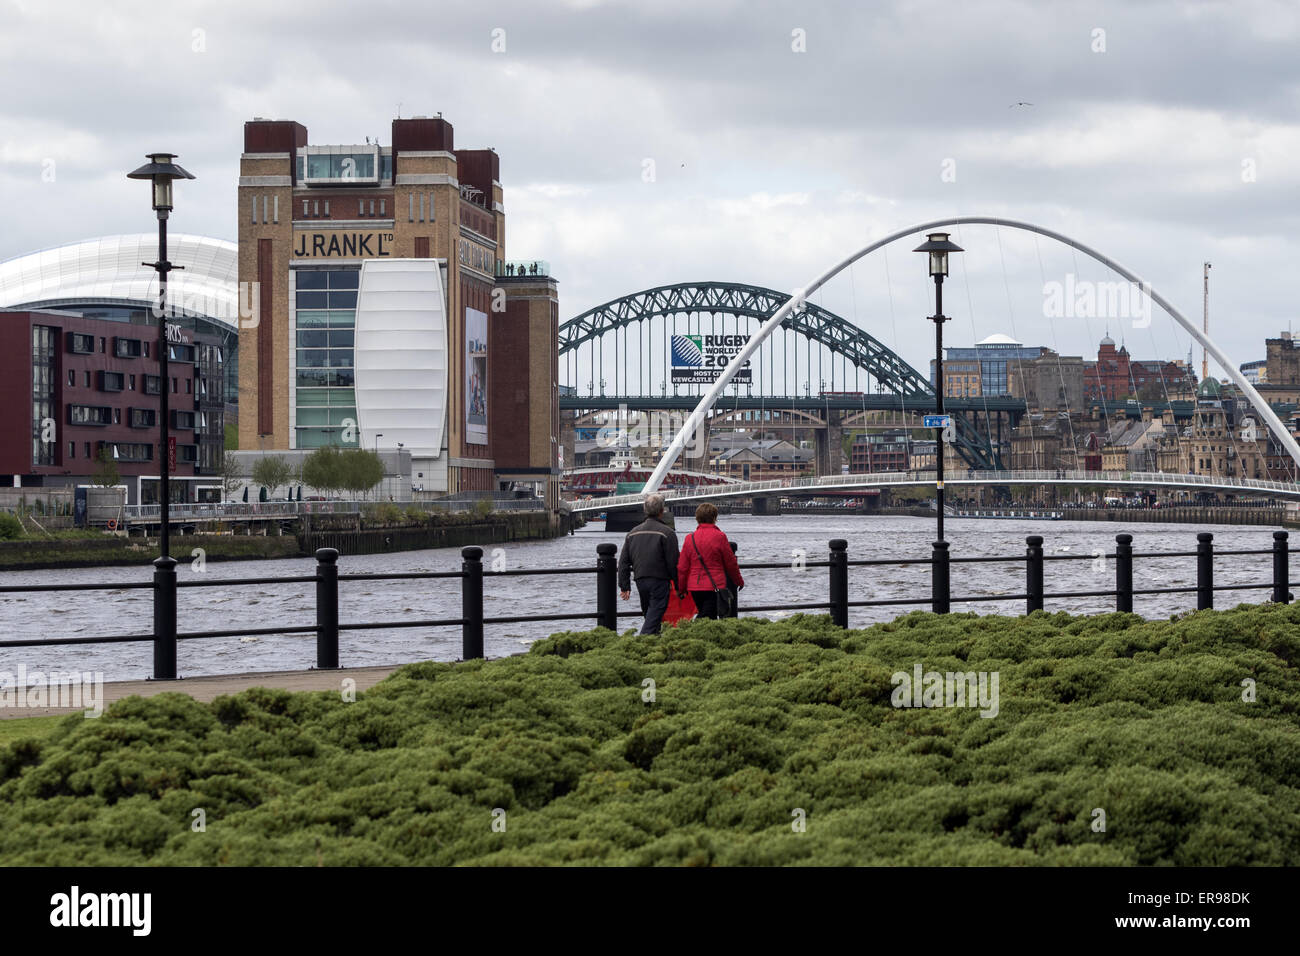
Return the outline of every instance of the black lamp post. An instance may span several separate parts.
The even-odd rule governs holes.
[[[158,261],[142,264],[154,267],[159,276],[158,329],[158,352],[160,375],[160,550],[162,559],[169,557],[169,506],[170,500],[169,475],[169,381],[166,291],[169,271],[181,267],[172,265],[167,258],[167,219],[173,206],[172,181],[178,179],[195,179],[193,175],[172,161],[176,154],[160,153],[147,154],[150,162],[128,174],[128,178],[152,181],[152,205],[157,214],[159,233]]]
[[[936,336],[936,361],[935,384],[936,410],[938,425],[935,430],[936,438],[935,450],[936,456],[937,525],[938,539],[941,543],[944,539],[944,476],[943,421],[944,411],[943,376],[942,323],[948,319],[942,313],[942,283],[948,272],[948,253],[965,251],[950,241],[948,233],[930,233],[926,242],[913,251],[929,253],[929,274],[934,278],[936,306],[934,315],[929,318],[935,322]]]

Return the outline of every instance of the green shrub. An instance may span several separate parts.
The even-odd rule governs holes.
[[[337,694],[253,689],[204,705],[176,692],[118,701],[98,720],[68,717],[43,740],[17,740],[0,748],[0,858],[10,865],[624,864],[643,865],[1300,865],[1300,675],[1296,668],[1300,606],[1265,605],[1154,622],[1123,613],[1085,617],[1037,613],[1025,618],[917,613],[861,630],[837,630],[825,616],[690,622],[656,637],[598,630],[558,634],[533,644],[528,654],[496,660],[407,665],[350,704]],[[894,708],[893,674],[918,664],[929,670],[999,673],[1000,713],[990,719],[969,708]],[[190,830],[194,807],[207,811],[207,832]],[[1259,686],[1255,703],[1241,699],[1246,676]],[[1108,815],[1104,833],[1091,829],[1097,807]],[[498,808],[508,815],[504,834],[490,826]]]
[[[0,512],[0,539],[7,540],[14,540],[24,537],[25,533],[22,524],[17,517],[8,512]]]

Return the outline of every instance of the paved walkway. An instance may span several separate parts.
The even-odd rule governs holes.
[[[137,680],[133,681],[107,682],[103,685],[103,704],[105,709],[114,702],[132,695],[147,697],[166,692],[182,692],[201,702],[209,702],[222,695],[231,694],[254,687],[264,687],[298,691],[327,690],[341,692],[343,679],[355,680],[355,691],[360,692],[370,688],[397,669],[395,665],[324,670],[281,671],[193,677],[172,681]],[[0,707],[0,719],[27,718],[75,713],[87,708],[56,708]]]

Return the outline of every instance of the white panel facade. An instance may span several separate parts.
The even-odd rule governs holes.
[[[371,260],[362,263],[356,310],[355,343],[355,385],[358,420],[362,447],[375,448],[376,435],[382,435],[380,449],[393,449],[399,441],[414,458],[438,458],[442,453],[447,412],[448,367],[446,297],[437,259]]]

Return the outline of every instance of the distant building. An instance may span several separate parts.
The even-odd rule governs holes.
[[[1063,356],[1051,350],[1045,350],[1042,356],[1028,361],[1012,363],[1009,373],[1010,394],[1024,399],[1029,410],[1047,412],[1063,410],[1078,412],[1084,407],[1084,363],[1081,356]]]
[[[1035,360],[1049,350],[1043,347],[1027,347],[1003,334],[995,334],[987,337],[970,348],[950,348],[945,350],[945,394],[955,394],[947,390],[950,386],[959,387],[949,376],[949,365],[953,363],[955,369],[953,376],[959,378],[965,376],[969,387],[969,378],[975,374],[978,391],[972,394],[990,396],[1009,396],[1009,366],[1014,363]],[[934,385],[936,369],[933,359],[930,364],[930,383]],[[978,373],[968,371],[969,363],[978,365]]]
[[[1279,337],[1266,339],[1265,380],[1269,385],[1290,386],[1300,385],[1300,343],[1295,340],[1289,330],[1280,333]]]
[[[909,440],[906,434],[886,434],[882,435],[857,435],[851,445],[850,466],[851,474],[907,471],[909,467]]]
[[[1083,369],[1083,390],[1085,403],[1116,402],[1132,396],[1147,401],[1159,402],[1188,397],[1196,382],[1194,373],[1185,361],[1147,360],[1133,360],[1122,343],[1117,349],[1113,339],[1107,336],[1101,340],[1096,362],[1085,362]]]
[[[144,315],[130,321],[86,317],[73,311],[0,311],[0,481],[17,486],[51,487],[83,484],[96,473],[103,455],[115,464],[132,504],[157,504],[161,455],[169,454],[172,498],[177,501],[221,500],[220,464],[224,442],[223,400],[224,374],[220,336],[197,334],[182,325],[168,323],[168,381],[161,379],[157,324],[149,325]],[[171,451],[160,447],[159,413],[163,388],[169,389]]]
[[[1266,384],[1268,380],[1267,370],[1269,365],[1267,359],[1253,361],[1241,364],[1239,369],[1248,383],[1254,385]]]
[[[811,471],[813,452],[786,441],[777,439],[756,441],[726,449],[711,459],[711,469],[713,473],[742,480],[765,480],[795,477]]]

